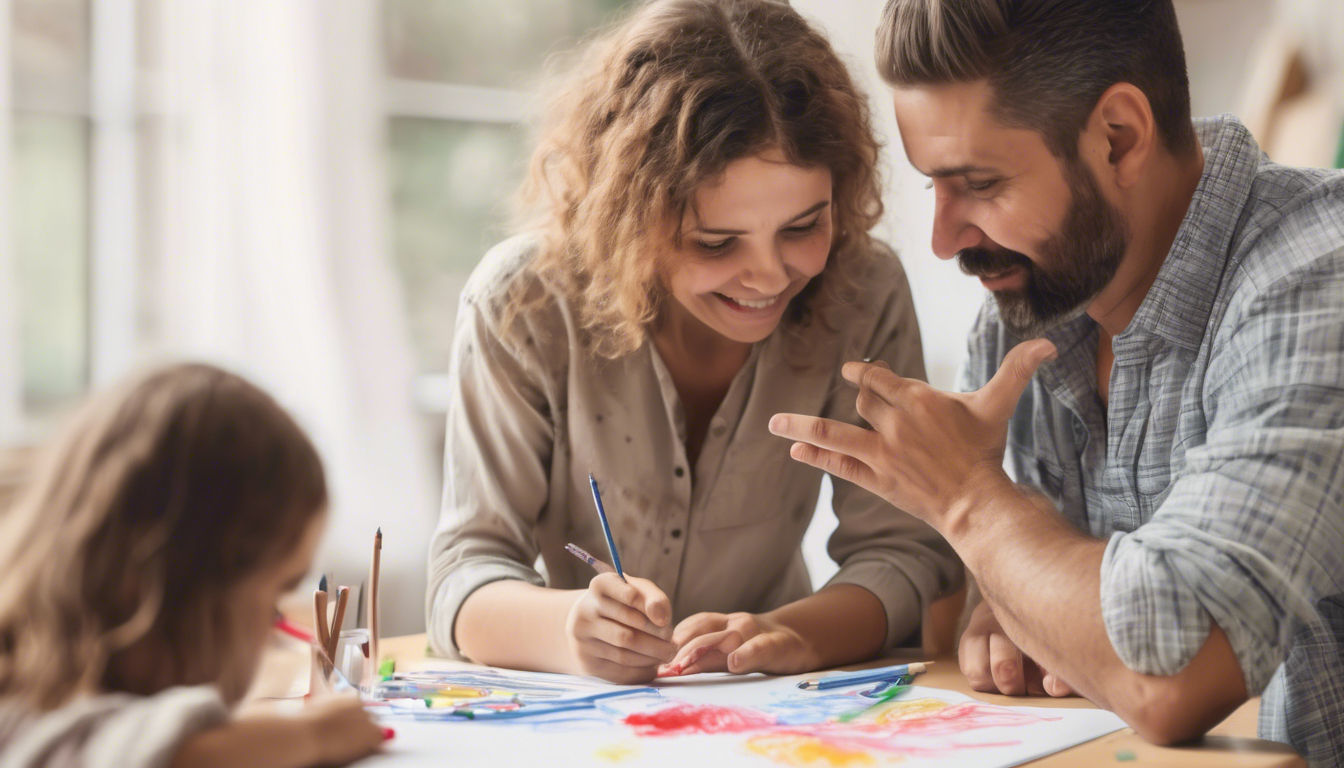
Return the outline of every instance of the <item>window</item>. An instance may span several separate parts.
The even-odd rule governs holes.
[[[154,336],[155,315],[144,306],[159,246],[148,218],[165,206],[149,184],[162,125],[155,110],[162,80],[155,54],[162,0],[0,0],[0,48],[8,66],[0,68],[0,110],[0,172],[8,171],[1,202],[14,214],[1,222],[0,272],[18,311],[0,312],[0,372],[0,380],[0,441],[35,437],[87,389],[125,372],[138,358],[141,342]],[[629,0],[495,0],[487,4],[454,0],[379,0],[386,62],[387,155],[391,186],[390,210],[393,255],[404,281],[425,393],[447,369],[458,292],[477,261],[506,232],[507,200],[524,175],[529,88],[549,53],[571,49],[577,40],[612,17]],[[19,414],[22,424],[11,430],[10,414]]]
[[[17,324],[21,378],[19,412],[33,414],[48,413],[83,393],[89,377],[89,221],[90,217],[89,0],[11,0],[10,12],[12,112],[9,116],[11,186],[8,192],[14,214],[7,234],[13,250],[8,266],[17,283],[18,312],[10,316]]]
[[[8,248],[0,256],[0,268],[18,311],[0,312],[0,352],[13,360],[0,387],[0,441],[31,441],[92,384],[125,371],[134,324],[134,268],[137,250],[135,174],[124,170],[135,163],[135,142],[122,139],[135,130],[136,3],[129,0],[0,0],[0,45],[8,67],[0,67],[0,94],[9,97],[1,103],[0,136],[7,173],[0,191],[13,215],[0,232]]]
[[[422,405],[432,411],[441,409],[441,375],[447,371],[457,297],[468,275],[487,249],[504,236],[508,218],[508,199],[525,174],[527,136],[522,124],[530,106],[524,90],[540,75],[547,54],[572,48],[578,38],[611,18],[625,0],[498,0],[488,3],[465,3],[460,0],[384,0],[385,45],[389,78],[389,142],[394,248],[411,313],[411,326],[423,376]]]

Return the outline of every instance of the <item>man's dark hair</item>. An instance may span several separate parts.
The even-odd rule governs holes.
[[[1077,158],[1077,140],[1103,92],[1122,81],[1142,89],[1151,105],[1162,141],[1172,154],[1183,154],[1195,148],[1188,79],[1182,41],[1172,0],[888,0],[877,34],[877,67],[883,78],[896,88],[987,80],[993,91],[992,114],[1006,125],[1034,129],[1042,135],[1051,152],[1069,162]]]

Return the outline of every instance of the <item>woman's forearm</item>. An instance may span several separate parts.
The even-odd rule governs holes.
[[[853,584],[833,584],[810,596],[781,607],[766,614],[766,618],[787,626],[801,637],[808,648],[813,668],[833,667],[869,659],[878,654],[885,644],[887,625],[885,609],[880,600],[869,590]]]
[[[465,656],[481,664],[528,670],[572,673],[577,672],[575,658],[569,644],[566,626],[571,609],[586,591],[550,589],[515,580],[502,580],[487,584],[474,591],[461,606],[455,622],[455,637],[459,648]]]

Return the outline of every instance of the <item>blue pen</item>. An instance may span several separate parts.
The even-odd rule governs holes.
[[[597,483],[591,472],[589,476],[591,489],[599,517],[612,559],[615,571],[622,581],[626,582],[620,560],[601,498]]]
[[[891,680],[900,677],[912,677],[925,671],[928,665],[934,662],[905,664],[889,667],[845,673],[840,673],[817,679],[808,679],[797,684],[798,688],[808,690],[827,690],[837,688]]]

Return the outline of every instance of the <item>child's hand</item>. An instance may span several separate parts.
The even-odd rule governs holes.
[[[678,648],[670,640],[672,634],[670,601],[658,587],[648,580],[627,576],[628,584],[612,572],[595,576],[584,595],[574,605],[569,614],[566,628],[570,647],[583,673],[624,684],[650,681],[656,675],[659,665],[672,659]]]
[[[796,674],[816,668],[812,653],[801,636],[790,627],[761,615],[746,613],[699,613],[684,619],[676,628],[672,639],[680,649],[675,660],[659,669],[660,676],[691,674],[703,672],[724,671],[739,674],[759,671],[777,674]]]
[[[313,741],[318,758],[314,765],[345,765],[376,752],[385,740],[384,729],[373,722],[357,697],[342,697],[318,701],[306,708],[299,718],[307,728],[308,734]]]

